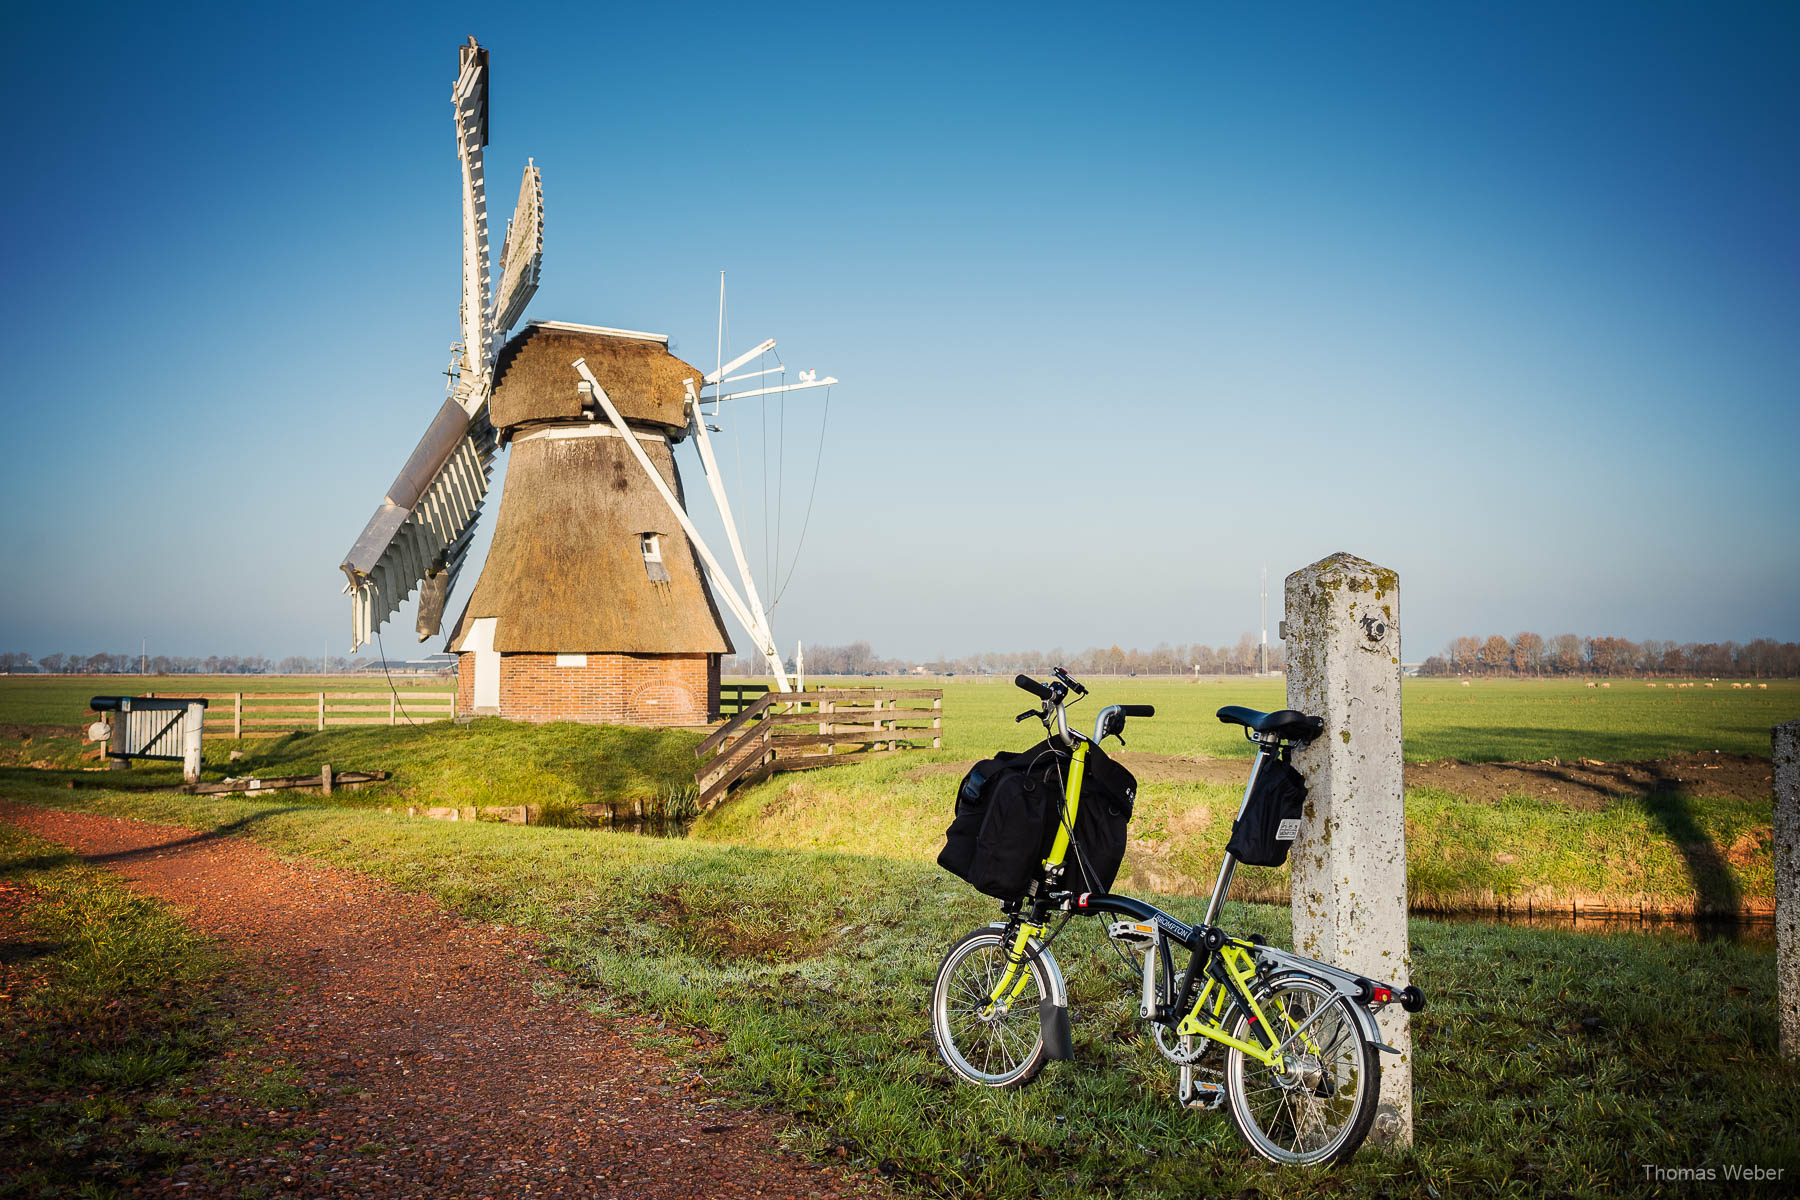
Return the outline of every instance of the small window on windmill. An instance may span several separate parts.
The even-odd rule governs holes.
[[[641,550],[648,578],[654,582],[667,582],[671,579],[662,558],[660,540],[660,534],[653,532],[640,533]]]

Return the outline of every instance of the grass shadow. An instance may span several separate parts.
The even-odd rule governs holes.
[[[1658,787],[1635,801],[1666,835],[1681,858],[1695,890],[1697,915],[1734,916],[1740,911],[1741,891],[1722,853],[1696,819],[1693,799],[1678,780],[1663,777],[1665,773],[1658,768]]]
[[[271,817],[306,810],[308,806],[292,805],[250,814],[207,831],[195,832],[188,836],[137,848],[102,854],[84,855],[73,851],[43,854],[4,864],[7,872],[27,872],[54,869],[79,862],[94,865],[125,863],[164,852],[205,844],[224,839],[256,823]]]

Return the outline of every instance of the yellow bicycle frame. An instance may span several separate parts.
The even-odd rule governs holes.
[[[1183,1036],[1201,1036],[1236,1049],[1277,1070],[1282,1069],[1282,1053],[1235,1037],[1224,1031],[1223,1020],[1227,1001],[1232,995],[1231,990],[1209,974],[1193,1008],[1177,1027],[1176,1034]],[[1255,974],[1255,962],[1248,949],[1249,944],[1233,939],[1216,952],[1217,959],[1249,1005],[1251,1019],[1260,1025],[1280,1045],[1271,1025],[1252,994],[1250,986]]]
[[[1073,748],[1065,792],[1065,802],[1058,830],[1049,854],[1043,861],[1046,875],[1054,874],[1064,864],[1078,811],[1089,743],[1079,739]],[[1008,1007],[1023,992],[1030,975],[1024,970],[1030,938],[1043,935],[1047,927],[1023,922],[1008,955],[1006,968],[990,995],[990,1005],[981,1015],[990,1016],[995,1006]]]

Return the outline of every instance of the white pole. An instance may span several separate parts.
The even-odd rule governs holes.
[[[205,708],[201,703],[189,703],[184,710],[182,727],[183,739],[183,776],[186,784],[197,784],[200,778],[203,728]]]
[[[771,672],[780,682],[785,679],[770,626],[745,555],[702,414],[690,380],[688,387],[688,414],[690,431],[693,435],[705,477],[721,516],[728,543],[743,585],[746,605],[761,621],[761,628],[751,630],[766,658],[771,659]],[[785,692],[789,690],[784,683],[778,690]]]
[[[1800,1061],[1800,719],[1772,728],[1774,792],[1773,845],[1777,955],[1776,960],[1779,1053],[1791,1060]]]

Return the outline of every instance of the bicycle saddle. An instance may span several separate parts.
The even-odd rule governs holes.
[[[1239,706],[1225,706],[1216,711],[1219,722],[1242,725],[1258,733],[1272,735],[1286,740],[1310,741],[1323,731],[1323,719],[1291,710],[1283,710],[1271,713],[1266,713]]]

